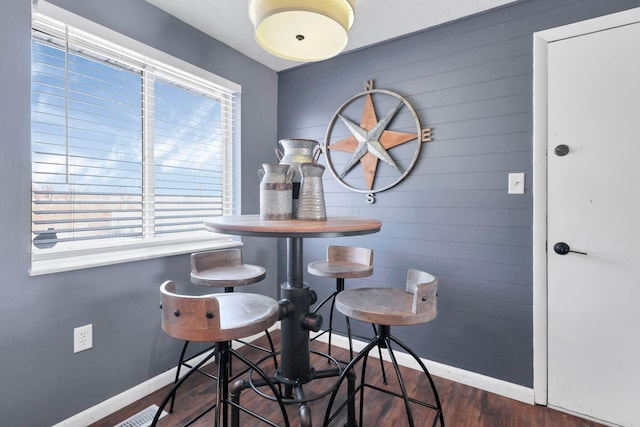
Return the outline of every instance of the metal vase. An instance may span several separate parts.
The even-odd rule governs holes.
[[[294,214],[295,218],[301,220],[326,220],[326,212],[323,188],[322,178],[325,168],[323,165],[315,163],[303,163],[298,166],[301,177],[300,195],[298,201],[297,208]]]
[[[279,141],[279,145],[283,148],[276,147],[275,152],[280,164],[288,164],[294,167],[292,182],[301,182],[301,177],[297,165],[304,163],[316,163],[321,153],[319,142],[315,140],[290,138],[291,139],[283,139]]]
[[[292,168],[288,165],[284,164],[263,164],[261,169],[258,171],[260,178],[260,218],[266,220],[288,220],[292,219],[292,186],[291,179],[293,172]]]
[[[279,147],[276,147],[275,152],[280,164],[288,164],[292,166],[293,171],[293,175],[291,180],[293,185],[292,192],[292,201],[294,216],[297,208],[299,197],[301,180],[302,178],[299,171],[298,165],[304,163],[316,163],[321,153],[321,148],[317,140],[293,138],[288,139],[281,139],[278,143]]]

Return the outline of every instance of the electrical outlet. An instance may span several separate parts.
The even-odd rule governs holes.
[[[82,351],[87,350],[92,348],[92,324],[88,324],[80,327],[74,328],[74,354]]]

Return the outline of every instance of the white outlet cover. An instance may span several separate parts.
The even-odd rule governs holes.
[[[92,348],[92,324],[88,324],[80,327],[74,328],[74,353],[76,353],[87,350]]]

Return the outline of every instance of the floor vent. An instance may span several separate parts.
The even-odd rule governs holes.
[[[146,427],[150,426],[156,413],[159,408],[158,406],[154,404],[136,414],[113,427]],[[167,413],[166,411],[162,411],[160,418],[164,417]]]

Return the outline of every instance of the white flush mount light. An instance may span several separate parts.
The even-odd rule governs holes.
[[[338,54],[345,48],[348,38],[348,32],[353,24],[354,18],[354,0],[249,0],[249,15],[255,29],[255,39],[263,49],[276,56],[290,60],[306,62],[317,61],[329,58]]]

